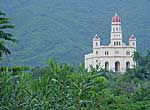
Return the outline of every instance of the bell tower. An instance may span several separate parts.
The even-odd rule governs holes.
[[[93,50],[95,48],[99,48],[100,46],[100,37],[96,34],[94,38],[93,39]]]
[[[135,47],[136,49],[136,38],[134,34],[132,34],[129,39],[129,46]]]
[[[121,19],[117,14],[116,12],[115,14],[112,18],[111,32],[111,45],[114,46],[121,46],[122,44],[122,32],[121,23]]]

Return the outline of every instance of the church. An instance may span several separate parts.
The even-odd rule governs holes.
[[[115,72],[124,73],[127,69],[132,68],[136,65],[136,64],[133,59],[133,54],[135,50],[136,52],[136,38],[134,34],[132,34],[129,38],[129,43],[127,46],[123,41],[123,37],[121,25],[121,18],[116,14],[112,17],[111,28],[110,39],[110,43],[107,45],[101,45],[101,41],[100,37],[96,34],[94,38],[93,39],[93,52],[85,55],[85,69],[91,70],[91,67],[96,68],[97,66],[101,68],[106,69],[106,70]]]

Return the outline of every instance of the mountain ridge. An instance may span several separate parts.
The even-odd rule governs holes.
[[[97,0],[89,1],[82,1],[78,0],[74,1],[60,0],[56,1],[48,0],[13,0],[14,1],[6,0],[1,0],[0,4],[1,10],[7,14],[7,16],[11,18],[12,22],[16,27],[12,32],[16,39],[18,39],[19,43],[18,45],[7,45],[11,47],[12,53],[9,57],[9,62],[7,56],[0,65],[23,65],[40,66],[44,65],[48,58],[53,58],[63,63],[68,63],[73,65],[77,65],[84,62],[84,54],[92,51],[92,39],[96,33],[97,34],[100,35],[103,46],[109,43],[110,36],[111,18],[116,11],[122,19],[123,37],[125,43],[128,43],[128,38],[132,33],[136,35],[137,39],[137,49],[141,52],[150,49],[150,41],[149,37],[150,27],[150,15],[148,15],[148,11],[150,8],[150,2],[147,0],[142,1],[138,0],[133,1],[127,0],[101,1]]]

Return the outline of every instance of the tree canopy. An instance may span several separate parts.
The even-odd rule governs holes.
[[[59,64],[55,61],[51,60],[46,67],[37,67],[27,72],[28,68],[15,67],[11,68],[6,68],[1,71],[0,76],[0,109],[5,110],[13,109],[18,110],[78,110],[149,110],[150,106],[150,73],[143,71],[143,68],[136,68],[129,70],[123,75],[118,74],[116,73],[108,72],[104,70],[99,70],[93,69],[92,71],[88,72],[84,69],[84,65],[80,65],[80,66],[76,68],[65,64]]]

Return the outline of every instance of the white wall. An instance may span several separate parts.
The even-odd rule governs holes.
[[[134,67],[134,62],[132,57],[131,57],[133,53],[135,50],[135,48],[130,46],[119,46],[121,47],[115,46],[101,46],[98,48],[93,48],[93,53],[91,54],[85,55],[85,68],[88,68],[90,64],[91,65],[92,63],[93,67],[97,67],[95,66],[101,64],[99,65],[103,68],[105,68],[105,62],[109,62],[109,70],[111,70],[115,71],[115,62],[119,61],[120,63],[120,72],[125,72],[126,70],[126,62],[128,62],[129,60],[132,69],[133,65]],[[130,53],[130,55],[127,55],[126,52],[129,51]],[[105,55],[105,52],[108,51],[108,55]],[[96,54],[96,51],[98,51],[98,54]],[[99,60],[98,61],[98,62],[95,61]]]

